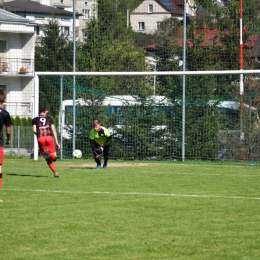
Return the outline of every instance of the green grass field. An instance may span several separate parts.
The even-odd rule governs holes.
[[[28,260],[107,259],[116,260],[171,259],[186,260],[190,259],[207,260],[221,259],[236,260],[260,259],[260,166],[252,167],[248,164],[218,165],[212,163],[196,164],[189,164],[130,162],[119,162],[111,160],[108,169],[94,170],[94,160],[67,160],[55,162],[61,178],[55,179],[43,159],[36,161],[25,158],[16,159],[6,158],[3,167],[3,188],[0,192],[0,231],[0,255],[3,260],[24,259]]]

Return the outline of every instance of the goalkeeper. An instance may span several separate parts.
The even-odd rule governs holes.
[[[96,169],[100,169],[101,167],[101,156],[103,152],[104,160],[103,168],[107,168],[108,164],[110,145],[112,137],[109,132],[105,127],[101,126],[101,121],[97,120],[93,120],[93,128],[90,132],[89,137],[90,141],[90,145],[92,149],[94,156],[95,161],[97,164]]]

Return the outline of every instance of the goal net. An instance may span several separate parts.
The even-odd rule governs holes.
[[[244,95],[239,95],[241,75],[230,71],[212,73],[206,72],[185,72],[189,75],[166,75],[166,72],[121,73],[112,72],[105,75],[95,75],[95,73],[79,73],[74,77],[65,73],[61,76],[53,75],[42,75],[47,73],[39,73],[40,91],[40,102],[48,104],[50,114],[55,120],[62,147],[60,154],[61,158],[71,158],[74,149],[81,149],[84,158],[93,158],[88,137],[94,119],[99,119],[104,127],[108,128],[113,136],[110,157],[120,159],[173,160],[184,160],[188,159],[207,160],[257,161],[259,157],[259,152],[260,125],[258,109],[259,105],[259,92],[260,82],[256,73],[245,74],[243,78]]]

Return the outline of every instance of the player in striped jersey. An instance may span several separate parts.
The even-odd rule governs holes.
[[[47,117],[48,110],[46,106],[45,105],[41,105],[39,109],[39,116],[35,117],[32,121],[32,128],[34,133],[37,137],[37,139],[41,154],[43,154],[47,163],[49,167],[52,171],[53,171],[55,179],[59,177],[58,171],[57,171],[55,166],[54,163],[57,159],[56,148],[60,150],[60,146],[58,141],[56,129],[52,118],[48,116]]]

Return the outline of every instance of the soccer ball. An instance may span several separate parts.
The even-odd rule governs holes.
[[[81,158],[82,157],[82,153],[81,150],[77,149],[75,151],[74,149],[73,156],[76,158]]]

